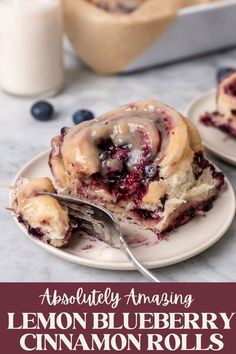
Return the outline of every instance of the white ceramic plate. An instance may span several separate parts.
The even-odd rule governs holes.
[[[233,219],[235,211],[235,199],[232,187],[228,180],[225,189],[216,201],[212,210],[208,212],[206,217],[198,217],[187,224],[179,228],[166,239],[160,241],[150,232],[142,232],[138,228],[125,225],[121,225],[123,233],[125,233],[133,245],[136,256],[149,268],[154,268],[161,267],[176,263],[187,259],[203,251],[212,245],[223,236],[229,227]],[[27,236],[41,247],[53,254],[57,256],[76,263],[88,266],[106,269],[129,270],[133,269],[132,265],[127,259],[125,255],[119,250],[111,248],[102,242],[89,236],[83,235],[83,237],[74,238],[69,248],[65,249],[57,249],[42,242],[28,235],[24,226],[15,219],[18,226]],[[14,183],[21,177],[30,179],[32,178],[44,176],[52,177],[48,165],[48,160],[49,152],[47,151],[38,155],[26,164],[19,172],[15,178]]]
[[[227,134],[214,127],[210,127],[206,126],[199,121],[199,117],[206,112],[211,112],[216,110],[216,91],[214,90],[203,94],[192,102],[187,109],[186,112],[187,117],[196,125],[199,131],[204,144],[207,149],[215,155],[225,161],[231,164],[236,165],[236,139],[232,138]]]

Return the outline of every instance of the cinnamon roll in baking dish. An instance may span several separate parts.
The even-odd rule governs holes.
[[[208,126],[214,126],[236,138],[236,71],[227,75],[219,82],[218,86],[216,102],[217,108],[216,112],[208,112],[203,115],[200,119],[202,123]]]
[[[88,2],[106,11],[113,13],[130,13],[137,9],[141,4],[149,0],[85,0]]]
[[[150,0],[84,0],[106,11],[113,13],[122,13],[120,14],[127,13],[131,13],[134,11],[145,2]],[[203,4],[218,1],[216,0],[183,0],[179,1],[179,7],[189,7],[195,5]],[[165,6],[165,3],[163,3],[163,6]]]
[[[137,224],[144,229],[150,229],[157,233],[163,233],[187,222],[195,216],[210,209],[213,201],[221,189],[224,183],[224,177],[222,173],[216,171],[214,167],[203,155],[203,149],[199,135],[192,123],[178,113],[172,108],[156,100],[151,99],[137,102],[123,106],[96,119],[82,123],[68,130],[63,129],[61,134],[52,140],[52,147],[49,164],[58,187],[68,193],[88,199],[107,208],[121,220]]]

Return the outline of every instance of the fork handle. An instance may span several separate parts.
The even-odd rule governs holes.
[[[159,281],[148,269],[144,267],[132,252],[129,247],[120,230],[118,230],[119,234],[120,244],[121,248],[126,254],[131,261],[139,272],[143,274],[144,276],[153,282],[160,283],[160,279]]]

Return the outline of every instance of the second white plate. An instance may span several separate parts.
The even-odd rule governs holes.
[[[216,91],[214,90],[205,93],[190,103],[186,111],[186,115],[197,127],[199,131],[204,144],[207,149],[212,153],[221,159],[231,164],[236,165],[236,139],[232,138],[228,134],[223,132],[216,128],[212,127],[206,126],[199,121],[201,115],[206,112],[211,112],[216,110]]]

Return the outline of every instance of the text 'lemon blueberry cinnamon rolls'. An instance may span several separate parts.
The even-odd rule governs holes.
[[[216,101],[216,111],[212,112],[207,112],[201,116],[200,121],[204,124],[208,126],[214,126],[236,138],[236,71],[233,71],[225,76],[219,83],[218,85]]]
[[[52,147],[49,164],[58,187],[70,193],[87,199],[105,207],[114,213],[120,220],[137,224],[144,229],[150,229],[158,234],[172,230],[178,226],[184,224],[197,215],[209,210],[215,198],[224,184],[224,177],[222,173],[216,171],[214,167],[203,155],[203,149],[198,132],[192,123],[178,113],[172,108],[154,99],[140,101],[126,105],[103,115],[96,119],[82,123],[68,130],[63,129],[62,134],[52,139]]]

